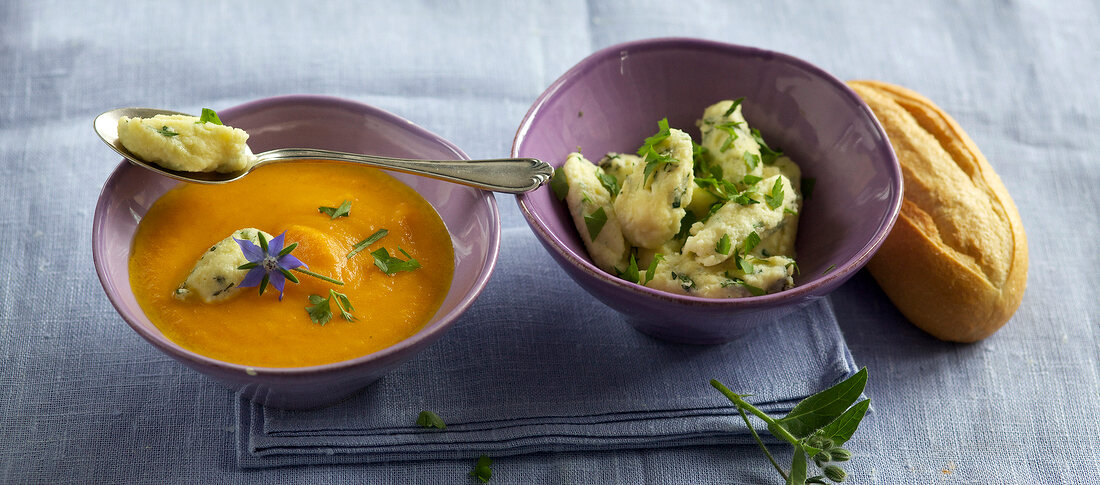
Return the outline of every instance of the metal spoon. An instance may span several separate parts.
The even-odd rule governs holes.
[[[529,158],[518,158],[483,160],[426,160],[395,158],[307,148],[284,148],[271,150],[256,154],[256,162],[249,168],[239,171],[226,173],[212,172],[189,172],[170,170],[142,159],[128,150],[120,143],[117,130],[118,121],[122,116],[146,118],[161,114],[185,114],[172,111],[146,108],[120,108],[103,113],[94,119],[94,129],[103,141],[131,163],[169,177],[187,182],[209,184],[221,184],[240,179],[256,168],[271,163],[299,160],[326,160],[357,163],[379,168],[425,176],[497,192],[512,193],[528,192],[539,187],[552,177],[554,170],[551,166],[537,159]]]

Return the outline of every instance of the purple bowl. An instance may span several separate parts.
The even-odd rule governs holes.
[[[450,232],[455,251],[454,275],[449,292],[435,316],[415,335],[389,348],[351,360],[325,365],[294,368],[253,367],[219,361],[188,350],[167,339],[139,308],[129,284],[128,263],[132,239],[138,222],[151,205],[178,182],[122,161],[104,185],[95,211],[92,240],[95,266],[105,292],[124,320],[138,333],[158,349],[186,365],[221,382],[264,405],[286,408],[310,408],[334,403],[365,387],[439,338],[482,292],[495,266],[499,250],[500,226],[498,209],[493,194],[459,185],[400,173],[390,173],[414,189],[435,207]],[[259,100],[218,112],[222,121],[250,132],[249,146],[256,152],[283,147],[318,148],[405,158],[469,159],[460,149],[443,139],[393,114],[353,101],[317,96],[286,96]]]
[[[667,117],[671,126],[684,129],[698,139],[695,123],[705,107],[720,100],[745,97],[744,114],[772,146],[778,146],[802,167],[804,176],[816,178],[816,186],[802,213],[796,246],[800,270],[794,289],[768,295],[736,299],[710,299],[673,294],[630,283],[601,271],[590,260],[564,204],[556,200],[547,186],[517,198],[520,209],[543,245],[575,281],[594,296],[621,313],[638,330],[663,339],[689,343],[718,343],[732,340],[754,328],[777,319],[838,287],[860,269],[880,246],[897,218],[902,196],[902,181],[899,167],[887,137],[870,110],[844,83],[809,63],[781,53],[705,40],[672,38],[643,40],[609,47],[592,54],[561,76],[539,97],[520,124],[512,149],[512,156],[538,158],[558,168],[579,145],[589,157],[600,157],[608,151],[631,152],[656,130],[656,121]]]

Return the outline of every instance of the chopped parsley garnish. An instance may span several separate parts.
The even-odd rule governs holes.
[[[607,173],[603,170],[598,168],[596,172],[597,177],[604,188],[608,190],[612,197],[616,197],[619,193],[620,189],[616,176]]]
[[[352,250],[347,253],[347,259],[351,258],[372,244],[384,237],[388,234],[388,229],[382,228],[353,246]]]
[[[737,188],[734,184],[722,179],[714,177],[695,177],[694,181],[697,186],[706,190],[717,198],[724,201],[730,199],[733,194],[737,193]]]
[[[826,274],[830,273],[832,271],[836,268],[836,265],[835,264],[831,264],[823,273],[823,275]]]
[[[764,164],[771,165],[778,158],[784,154],[780,150],[772,149],[767,145],[758,129],[752,128],[751,132],[754,139],[760,146],[761,157]]]
[[[706,222],[712,216],[718,212],[725,204],[725,202],[720,201],[711,205],[707,213],[700,222]]]
[[[321,206],[317,208],[319,212],[330,216],[331,219],[335,219],[339,217],[346,217],[350,215],[351,202],[345,199],[339,207],[333,207]]]
[[[485,455],[481,455],[478,459],[473,470],[471,470],[469,474],[479,480],[483,483],[487,483],[491,479],[492,473],[491,465],[493,461]]]
[[[735,99],[728,110],[724,114],[723,116],[729,116],[735,113],[736,110],[741,104],[744,100],[744,97],[740,97]]]
[[[658,121],[659,131],[655,134],[646,138],[642,146],[637,150],[637,154],[645,159],[645,164],[643,172],[643,180],[642,185],[645,185],[650,175],[658,168],[663,165],[679,163],[676,159],[671,158],[668,154],[662,154],[656,150],[656,146],[671,136],[667,118]]]
[[[420,263],[412,257],[403,249],[398,246],[398,251],[405,255],[408,260],[402,260],[394,256],[391,256],[386,248],[383,247],[370,253],[374,258],[374,264],[383,272],[391,276],[398,272],[415,270],[421,267]]]
[[[355,309],[346,295],[331,289],[329,291],[329,297],[325,298],[315,294],[308,295],[308,301],[312,304],[305,308],[312,321],[317,324],[324,325],[331,320],[332,316],[330,302],[335,301],[336,305],[344,319],[348,321],[354,321],[354,316],[349,313]]]
[[[718,254],[728,255],[731,249],[731,244],[729,234],[723,234],[722,238],[716,243],[715,250]]]
[[[783,203],[784,195],[782,181],[782,177],[777,177],[774,185],[769,193],[765,195],[765,199],[768,206],[772,209],[778,209]]]
[[[748,174],[743,177],[742,182],[744,184],[747,186],[752,186],[761,181],[762,177],[750,174]]]
[[[803,177],[801,180],[801,192],[804,199],[807,200],[811,198],[816,184],[816,178],[810,177]]]
[[[760,157],[756,155],[746,151],[742,157],[746,165],[748,171],[752,171],[759,165],[760,161]]]
[[[646,285],[654,278],[657,267],[660,261],[664,260],[664,256],[662,254],[658,253],[654,255],[654,256],[645,274],[645,278],[643,282],[641,282],[642,285]]]
[[[692,211],[687,211],[683,217],[680,222],[680,227],[679,231],[674,238],[678,240],[683,239],[687,237],[689,233],[691,225],[697,222],[697,218]]]
[[[179,133],[172,131],[166,124],[159,129],[155,130],[160,134],[167,137],[171,137],[178,136]]]
[[[738,286],[746,289],[752,296],[760,296],[766,294],[766,290],[752,285],[739,278],[730,278],[720,284],[723,288],[731,286]]]
[[[791,261],[791,262],[786,264],[785,267],[791,274],[800,274],[800,270],[799,267],[795,261]]]
[[[725,132],[728,136],[724,143],[723,143],[719,149],[723,153],[727,151],[738,137],[738,135],[735,128],[741,124],[741,122],[727,122],[716,125],[714,128]]]
[[[757,193],[751,190],[747,190],[735,196],[732,200],[737,203],[741,205],[749,205],[756,204],[761,203],[752,197],[752,195],[757,195]]]
[[[629,261],[628,266],[625,271],[620,271],[616,268],[619,277],[633,283],[639,282],[639,270],[635,256],[632,251]]]
[[[564,200],[568,193],[569,189],[566,174],[562,168],[557,168],[554,173],[549,184],[551,189],[555,196],[559,201]]]
[[[203,108],[199,120],[195,124],[206,123],[212,123],[218,125],[224,125],[220,119],[215,111],[211,109],[207,108]]]
[[[595,241],[608,219],[603,207],[601,207],[592,213],[584,216],[586,226],[591,241]]]
[[[742,250],[748,253],[752,251],[761,241],[760,236],[753,230],[745,239],[742,244]]]
[[[754,272],[754,268],[752,264],[749,260],[748,254],[742,255],[742,250],[736,251],[734,256],[737,267],[745,274],[751,274]]]
[[[681,286],[684,291],[689,291],[697,286],[693,279],[689,276],[685,274],[680,274],[673,272],[671,274],[672,278],[680,281]]]
[[[445,422],[435,413],[431,411],[425,410],[419,413],[416,422],[417,425],[425,428],[436,428],[441,430],[446,428]]]

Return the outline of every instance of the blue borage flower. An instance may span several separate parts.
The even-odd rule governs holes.
[[[284,247],[284,243],[286,231],[273,238],[269,243],[263,233],[257,232],[259,246],[249,240],[245,240],[234,238],[248,262],[237,268],[241,270],[249,270],[242,281],[238,286],[242,288],[259,286],[259,292],[261,296],[270,282],[279,291],[279,299],[282,300],[286,279],[296,284],[300,282],[291,270],[321,279],[334,284],[343,285],[343,282],[309,271],[306,264],[290,253],[298,246],[296,242]]]
[[[299,280],[289,271],[301,267],[308,269],[307,265],[290,253],[298,246],[296,242],[284,248],[285,231],[272,239],[269,243],[263,233],[256,232],[261,245],[257,246],[253,241],[234,238],[248,262],[237,269],[249,270],[239,286],[243,288],[259,286],[259,293],[263,294],[269,282],[279,291],[279,299],[282,299],[286,279],[299,284]]]

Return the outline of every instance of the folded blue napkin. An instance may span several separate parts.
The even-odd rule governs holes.
[[[496,457],[538,452],[629,449],[752,442],[747,428],[727,399],[708,384],[716,378],[736,392],[754,394],[748,400],[770,414],[783,414],[802,399],[851,375],[856,369],[827,300],[819,300],[773,325],[765,326],[731,343],[712,346],[680,345],[657,340],[634,331],[621,316],[584,292],[554,263],[527,227],[514,225],[504,231],[498,269],[481,297],[438,343],[349,400],[324,409],[305,411],[270,410],[241,398],[238,407],[238,464],[245,469],[294,465],[477,458],[481,454]],[[446,422],[446,430],[422,429],[415,422],[421,410],[432,410]]]

